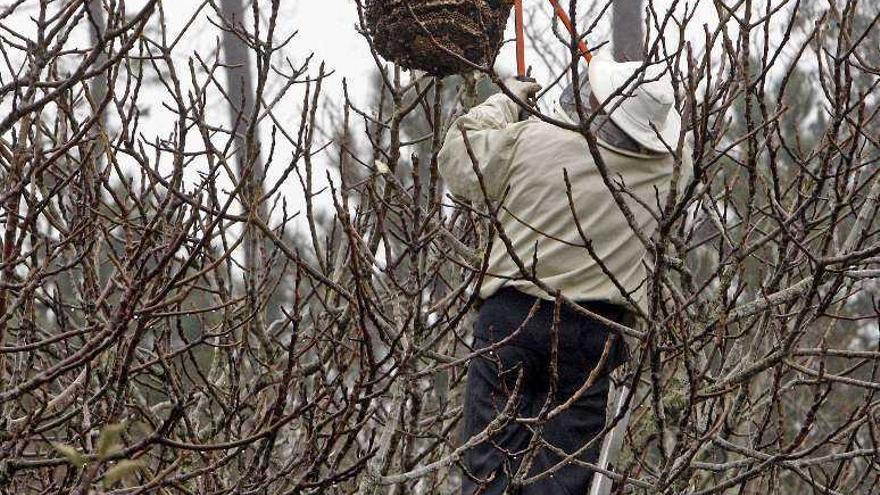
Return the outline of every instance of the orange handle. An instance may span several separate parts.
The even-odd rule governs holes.
[[[570,18],[565,11],[559,4],[558,0],[549,0],[552,5],[557,16],[572,36],[577,36]],[[589,64],[592,58],[592,56],[583,40],[579,38],[578,43],[578,48],[584,59]],[[518,4],[522,0],[516,0]]]
[[[524,44],[523,21],[523,13],[522,0],[515,0],[514,5],[515,20],[516,42],[517,76],[522,77],[526,77],[525,51]]]

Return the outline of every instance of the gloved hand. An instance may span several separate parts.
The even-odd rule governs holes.
[[[541,85],[535,82],[531,82],[521,81],[516,78],[512,77],[507,79],[502,83],[509,89],[511,93],[518,97],[521,100],[525,102],[529,101],[542,89]]]

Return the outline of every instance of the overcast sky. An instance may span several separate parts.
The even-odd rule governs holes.
[[[296,63],[302,60],[310,53],[314,53],[314,70],[322,60],[335,72],[323,89],[330,99],[338,100],[341,90],[342,77],[348,78],[349,86],[356,103],[365,103],[369,95],[369,85],[365,83],[375,66],[364,39],[356,30],[357,11],[354,0],[282,0],[276,39],[280,39],[294,32],[299,33],[284,54]],[[169,35],[172,39],[185,29],[185,33],[174,51],[174,59],[184,71],[194,52],[209,60],[215,53],[220,32],[208,21],[215,13],[200,0],[162,0]],[[549,22],[553,13],[549,2],[542,0],[525,0],[529,33],[541,38],[552,39]],[[19,8],[11,18],[2,22],[27,37],[34,33],[34,26],[30,16],[37,14],[37,0],[27,0],[23,8]],[[690,28],[697,46],[701,45],[699,33],[704,22],[712,25],[715,21],[714,8],[709,0],[690,1],[691,9],[696,4],[698,13]],[[509,74],[514,71],[515,62],[512,43],[508,43],[499,55],[496,70]],[[532,65],[539,80],[551,77],[543,69],[540,58],[534,50],[534,42],[526,45],[528,62]],[[599,22],[597,32],[586,40],[590,45],[604,41],[611,14],[607,14]],[[579,1],[579,9],[586,14],[581,17],[580,25],[595,22],[595,17],[586,13],[596,8],[599,2]],[[685,3],[672,0],[654,0],[653,4],[657,10],[663,12],[672,4],[679,4],[675,11],[681,12]],[[83,29],[71,36],[71,44],[88,44],[88,33]],[[143,7],[145,0],[129,0],[123,3],[130,14]],[[160,111],[153,116],[158,129],[165,128]],[[671,29],[665,34],[674,45],[678,35]],[[512,38],[512,21],[508,26],[507,38]],[[291,98],[291,105],[298,105],[298,98]],[[565,48],[556,44],[563,57]],[[154,107],[161,100],[153,100]],[[186,26],[195,15],[195,21]],[[9,2],[0,0],[1,5]]]
[[[357,12],[354,0],[283,0],[276,39],[282,39],[296,31],[297,36],[282,55],[290,58],[295,66],[313,52],[312,74],[316,73],[321,60],[335,73],[323,86],[324,104],[339,106],[343,77],[348,79],[353,99],[363,108],[368,102],[370,86],[367,81],[375,67],[366,42],[356,29]],[[180,74],[188,75],[188,64],[196,53],[209,62],[217,53],[220,31],[208,21],[216,16],[211,8],[196,0],[162,0],[169,40],[176,38],[181,31],[185,31],[173,54],[176,69]],[[149,139],[167,137],[177,116],[165,107],[170,98],[160,84],[146,90],[139,103],[148,114],[144,117],[140,132]],[[525,0],[529,32],[539,38],[553,40],[550,24],[552,12],[549,2],[541,0]],[[716,22],[715,8],[710,0],[692,0],[689,5],[697,8],[697,14],[691,22],[687,35],[698,52],[702,47],[701,31],[704,23],[713,29]],[[1,22],[27,37],[33,35],[34,29],[30,16],[36,13],[37,0],[26,0],[25,8]],[[293,127],[298,115],[303,86],[298,86],[278,107],[278,114]],[[223,123],[228,122],[228,107],[215,90],[209,102],[209,117]],[[509,42],[499,55],[496,69],[502,73],[512,74],[515,63],[513,45]],[[550,79],[534,49],[535,43],[531,40],[527,45],[527,61],[533,65],[539,81]],[[610,13],[599,21],[597,31],[587,39],[588,44],[595,45],[604,41],[610,21]],[[583,26],[596,20],[589,11],[597,5],[590,1],[581,1],[578,6],[584,14],[579,24]],[[670,5],[679,4],[675,10],[680,15],[686,3],[670,0],[656,0],[652,3],[659,12],[665,12]],[[71,44],[85,46],[90,42],[85,28],[71,36]],[[145,0],[130,0],[124,3],[130,14],[142,8]],[[295,205],[303,195],[293,184],[290,189],[290,198]],[[668,29],[665,35],[672,46],[676,46],[678,36],[674,29]],[[279,142],[278,156],[289,156],[290,148]],[[268,142],[271,125],[260,127],[264,142]],[[282,82],[276,77],[267,94],[272,95]],[[560,57],[567,57],[567,48],[554,44]],[[508,26],[508,38],[512,37],[512,21]],[[151,35],[156,36],[157,16]],[[193,149],[200,148],[194,139]],[[2,74],[4,82],[9,74]]]

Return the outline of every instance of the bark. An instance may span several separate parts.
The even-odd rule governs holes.
[[[266,217],[265,208],[258,202],[263,194],[264,167],[258,152],[258,146],[254,130],[250,128],[250,120],[256,116],[254,101],[254,89],[250,49],[235,31],[245,32],[245,0],[221,0],[220,5],[227,27],[223,32],[222,45],[226,65],[227,91],[230,101],[231,128],[235,139],[235,158],[239,180],[244,182],[243,198],[249,213],[262,220]],[[250,223],[245,226],[244,255],[245,287],[250,299],[255,301],[255,274],[259,267],[259,235],[257,229]]]

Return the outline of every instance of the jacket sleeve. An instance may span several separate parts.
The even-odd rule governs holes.
[[[482,192],[460,129],[464,130],[484,180],[489,198],[497,200],[504,192],[510,172],[510,162],[515,140],[507,126],[517,121],[518,109],[517,104],[502,94],[497,94],[488,98],[484,103],[473,108],[466,114],[456,119],[448,131],[439,155],[439,171],[453,194],[474,201],[482,200]]]

